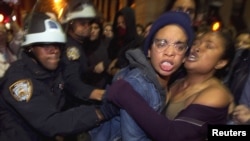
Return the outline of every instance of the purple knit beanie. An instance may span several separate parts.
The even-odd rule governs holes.
[[[182,12],[170,11],[171,12],[167,12],[162,15],[155,21],[154,22],[147,37],[146,38],[144,46],[144,54],[147,55],[148,53],[148,49],[151,47],[153,39],[157,31],[163,27],[170,24],[176,24],[183,28],[186,33],[188,37],[187,43],[189,48],[190,47],[191,47],[194,37],[194,33],[193,28],[191,25],[191,23],[192,23],[190,18],[186,13]]]

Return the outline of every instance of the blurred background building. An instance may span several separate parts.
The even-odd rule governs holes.
[[[203,15],[205,21],[209,21],[208,17],[209,18],[215,20],[217,19],[224,23],[222,24],[227,27],[233,27],[237,30],[241,30],[246,28],[250,28],[250,0],[200,0],[199,10],[201,15]],[[98,11],[100,16],[103,18],[104,22],[112,22],[114,16],[117,11],[121,8],[125,6],[130,6],[135,10],[137,23],[144,25],[149,22],[154,20],[163,12],[166,5],[168,4],[169,0],[92,0],[96,7]],[[69,0],[0,0],[0,22],[4,22],[6,23],[10,20],[16,20],[22,26],[22,20],[26,14],[32,11],[32,9],[37,2],[40,4],[36,7],[41,11],[48,11],[56,13],[56,15],[59,19],[61,17],[66,7]],[[215,3],[218,5],[213,5]]]

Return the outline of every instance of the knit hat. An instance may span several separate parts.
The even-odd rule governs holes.
[[[194,33],[193,28],[191,25],[191,21],[190,17],[185,13],[183,12],[169,11],[171,12],[167,12],[162,15],[155,21],[154,22],[150,30],[148,35],[145,40],[144,48],[144,52],[146,56],[148,54],[148,50],[151,46],[153,39],[157,31],[163,27],[170,24],[176,24],[183,28],[186,33],[186,34],[188,37],[187,43],[189,48],[191,46],[194,38]]]

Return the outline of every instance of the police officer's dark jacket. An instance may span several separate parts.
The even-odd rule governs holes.
[[[89,85],[85,84],[82,78],[87,69],[87,58],[83,48],[84,45],[78,42],[70,36],[68,34],[67,38],[67,42],[66,43],[64,52],[62,54],[62,59],[64,63],[63,65],[64,67],[65,89],[67,94],[67,98],[70,103],[75,103],[77,106],[77,103],[81,103],[82,105],[82,101],[77,100],[79,99],[84,100],[85,102],[83,103],[87,104],[92,103],[92,102],[88,100],[89,97],[91,93],[96,87]],[[78,99],[75,99],[76,96]],[[72,97],[72,93],[74,94]]]
[[[13,63],[6,73],[2,85],[1,83],[0,98],[0,141],[16,141],[20,140],[25,141],[29,141],[48,140],[57,135],[66,135],[78,133],[89,129],[98,124],[98,119],[96,115],[94,107],[90,106],[81,106],[66,110],[63,107],[65,103],[64,84],[63,75],[61,75],[62,69],[60,68],[55,71],[48,71],[35,62],[24,54],[23,58]]]
[[[235,103],[238,104],[239,104],[239,100],[241,96],[245,85],[250,72],[250,50],[248,49],[238,49],[234,58],[233,63],[232,63],[228,74],[224,81],[225,81],[225,83],[229,88],[234,96]]]

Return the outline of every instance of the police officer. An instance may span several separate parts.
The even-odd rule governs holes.
[[[65,101],[64,87],[66,85],[63,73],[63,66],[60,61],[61,51],[66,41],[65,35],[59,23],[53,20],[47,15],[40,13],[33,13],[30,23],[28,27],[24,42],[22,43],[23,51],[23,55],[21,59],[13,63],[7,71],[1,84],[0,95],[0,141],[15,141],[19,140],[28,141],[53,140],[56,136],[65,136],[85,131],[99,124],[105,117],[102,113],[100,109],[93,106],[85,106],[83,105],[66,110],[64,109]]]
[[[64,62],[66,63],[65,73],[68,84],[67,93],[72,93],[72,91],[77,94],[77,99],[75,99],[75,96],[72,97],[69,95],[68,99],[73,99],[70,103],[81,103],[78,98],[85,100],[92,99],[97,100],[101,100],[104,92],[104,90],[95,88],[95,87],[85,84],[83,80],[84,73],[86,72],[87,66],[87,59],[86,55],[84,51],[84,45],[86,41],[90,35],[90,21],[96,17],[96,11],[92,3],[82,0],[75,0],[70,2],[68,11],[65,15],[65,19],[61,22],[65,25],[64,26],[67,33],[67,41],[63,55]]]

